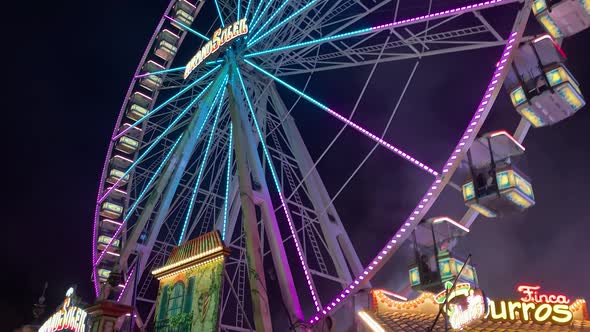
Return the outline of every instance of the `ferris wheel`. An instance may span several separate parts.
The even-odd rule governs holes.
[[[99,185],[94,221],[92,277],[97,296],[137,304],[139,320],[146,324],[154,318],[157,283],[150,271],[164,263],[175,245],[216,229],[232,252],[227,265],[227,279],[220,325],[221,330],[238,331],[255,329],[254,316],[265,331],[273,328],[269,313],[285,314],[291,323],[314,325],[333,314],[362,289],[406,241],[419,222],[423,220],[444,190],[462,190],[453,178],[475,140],[512,68],[511,64],[520,41],[533,39],[523,36],[531,11],[532,1],[507,0],[426,2],[336,0],[230,0],[172,0],[163,14],[133,76],[110,139]],[[429,165],[430,156],[412,154],[413,145],[396,145],[387,134],[408,88],[417,84],[415,76],[421,59],[486,48],[499,59],[489,65],[489,85],[477,93],[482,98],[465,119],[466,130],[456,133],[442,165]],[[350,190],[349,182],[376,148],[388,152],[391,159],[414,168],[429,183],[405,221],[379,220],[380,224],[391,225],[388,239],[369,261],[360,261],[346,227],[346,216],[338,214],[336,197],[344,190]],[[402,82],[400,91],[380,95],[385,100],[398,95],[395,107],[387,112],[387,124],[374,128],[358,120],[359,104],[377,71],[403,60],[409,68],[408,72],[391,74],[393,79]],[[365,158],[354,172],[339,180],[337,191],[327,190],[317,166],[331,149],[338,146],[342,132],[371,143],[372,149],[359,155]],[[314,159],[300,130],[306,123],[297,119],[302,108],[307,119],[317,116],[340,125],[339,130],[314,133],[328,136],[326,143]],[[355,102],[340,110],[327,104],[324,94],[349,93],[349,70],[365,74]],[[479,213],[486,213],[485,207],[472,203],[459,223],[468,228]],[[270,306],[267,296],[252,302],[252,292],[269,293],[274,284],[283,303]],[[532,121],[524,114],[513,140],[522,142]],[[502,12],[502,20],[489,20],[489,11]],[[104,285],[117,281],[107,293]]]

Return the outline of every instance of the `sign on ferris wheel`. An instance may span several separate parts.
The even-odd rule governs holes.
[[[218,29],[214,32],[212,37],[191,59],[186,66],[183,76],[185,80],[204,60],[217,55],[226,48],[230,46],[230,42],[234,41],[238,37],[248,33],[247,19],[244,18],[223,28]]]

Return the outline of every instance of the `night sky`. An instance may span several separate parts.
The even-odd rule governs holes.
[[[109,137],[122,101],[138,62],[167,1],[123,1],[81,2],[68,1],[20,4],[4,40],[4,81],[4,129],[4,196],[2,244],[3,267],[0,276],[4,289],[0,298],[0,330],[9,330],[29,321],[32,307],[47,280],[49,287],[46,295],[49,312],[60,303],[68,286],[75,283],[79,293],[88,301],[92,300],[90,276],[92,221],[96,192]],[[533,180],[537,205],[526,213],[499,220],[477,219],[469,237],[459,245],[460,252],[472,254],[479,271],[481,286],[494,297],[515,297],[514,287],[518,282],[539,283],[546,289],[563,292],[571,297],[590,297],[590,217],[587,192],[590,185],[588,135],[590,116],[586,107],[574,117],[552,127],[531,131],[524,143],[528,150],[519,165]],[[409,149],[438,169],[478,102],[501,49],[497,48],[426,59],[420,64],[415,80],[388,134],[387,139]],[[430,179],[410,167],[402,165],[381,148],[377,151],[335,203],[363,262],[369,261],[415,204]],[[390,88],[397,95],[413,64],[409,62],[380,67],[369,87],[368,100],[389,99],[381,105],[376,102],[361,103],[357,121],[380,133],[385,119],[397,99],[388,95]],[[373,145],[357,134],[348,131],[319,167],[321,174],[334,173],[324,177],[329,191],[335,192]],[[317,157],[341,125],[307,104],[300,103],[294,114],[313,157]],[[336,94],[320,85],[326,74],[319,74],[306,90],[347,115],[369,71],[368,67],[355,72],[330,74],[348,77],[354,98]],[[568,67],[578,80],[583,91],[590,97],[590,67],[585,49],[590,41],[590,29],[564,42],[563,48],[569,58]],[[399,290],[407,279],[408,250],[402,250],[375,279],[374,285]],[[483,131],[505,128],[512,132],[519,120],[503,91]],[[443,196],[437,210],[460,219],[462,208],[461,195],[449,191]],[[402,73],[401,83],[391,82],[396,73]],[[327,138],[317,137],[319,133],[328,133]],[[349,157],[350,149],[358,154]]]

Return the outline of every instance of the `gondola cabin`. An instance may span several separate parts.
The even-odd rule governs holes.
[[[101,283],[102,283],[106,282],[109,276],[110,276],[111,270],[110,270],[102,268],[97,270],[98,277]]]
[[[437,293],[444,289],[445,282],[452,281],[457,278],[462,282],[467,282],[473,284],[477,284],[477,275],[474,267],[470,264],[464,265],[467,260],[458,258],[452,251],[457,239],[467,234],[469,229],[448,217],[438,217],[425,220],[420,222],[412,234],[415,258],[413,262],[409,267],[409,274],[410,286],[417,291],[427,291]]]
[[[114,202],[106,201],[101,204],[99,212],[100,215],[106,218],[113,219],[117,219],[122,216],[123,210],[123,206],[120,204]]]
[[[410,266],[409,273],[410,284],[413,290],[420,291],[428,291],[437,293],[444,289],[444,283],[448,281],[453,282],[454,279],[458,277],[459,282],[466,282],[474,285],[477,284],[477,274],[475,268],[471,265],[467,265],[463,269],[464,261],[454,257],[449,251],[442,251],[438,253],[437,263],[438,270],[433,272],[428,268],[421,267],[421,262]]]
[[[559,1],[555,0],[535,0],[532,7],[533,13],[538,21],[549,34],[554,38],[563,38],[571,36],[590,27],[590,0],[563,0]]]
[[[160,33],[157,38],[156,45],[155,54],[159,57],[166,61],[170,61],[175,55],[178,49],[177,44],[179,41],[180,37],[176,34],[167,29],[163,29]]]
[[[500,131],[487,134],[475,141],[468,153],[471,175],[462,187],[462,191],[465,204],[486,217],[493,218],[500,215],[523,211],[535,204],[534,195],[531,183],[521,171],[515,168],[510,159],[524,153],[524,147],[505,131]]]
[[[579,87],[578,83],[563,63],[565,59],[564,53],[549,35],[545,35],[521,46],[515,56],[513,65],[506,79],[505,84],[510,96],[511,101],[517,112],[526,119],[535,127],[541,127],[551,125],[563,120],[573,115],[586,104]]]
[[[142,76],[139,81],[140,86],[145,88],[150,91],[157,90],[161,85],[163,81],[162,77],[157,74],[150,74],[152,73],[161,71],[165,70],[165,67],[151,60],[150,60],[144,64],[142,72]]]
[[[126,117],[134,121],[136,121],[147,115],[152,102],[152,98],[140,92],[134,92],[131,97],[127,107]]]
[[[170,23],[174,26],[181,30],[186,29],[182,25],[184,25],[190,27],[194,20],[194,16],[197,10],[196,6],[189,2],[185,0],[181,0],[176,2],[173,9],[174,16],[174,20],[181,23],[181,25],[173,21]]]

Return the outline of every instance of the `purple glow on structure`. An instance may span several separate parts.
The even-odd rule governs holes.
[[[439,176],[439,173],[433,169],[418,160],[406,153],[374,134],[331,109],[327,108],[325,110],[333,116],[345,123],[349,126],[358,131],[372,140],[389,150],[397,154],[411,163],[420,168],[435,176]]]
[[[475,9],[484,9],[480,7],[486,7],[500,3],[509,2],[516,2],[509,0],[491,0],[483,2],[461,7],[430,14],[417,17],[389,23],[372,27],[370,28],[373,30],[380,30],[385,29],[404,24],[411,23],[417,23],[421,21],[428,20],[434,18],[444,17],[455,14],[465,11]]]
[[[431,19],[436,19],[448,17],[468,11],[480,10],[492,7],[501,4],[505,4],[520,1],[518,0],[492,0],[439,12],[399,21],[395,21],[380,25],[343,33],[333,35],[284,46],[277,47],[248,54],[244,57],[247,58],[295,48],[304,47],[330,41],[333,41],[371,33],[382,30],[390,29],[394,27],[400,27],[427,21]],[[257,41],[260,37],[256,39]]]
[[[462,158],[460,158],[462,151],[475,137],[478,131],[476,128],[482,125],[486,117],[481,115],[492,106],[487,106],[492,98],[493,93],[501,86],[497,78],[501,76],[505,67],[504,64],[508,61],[513,49],[513,45],[517,38],[518,32],[514,30],[511,34],[499,62],[500,64],[496,69],[489,84],[484,96],[463,135],[449,158],[442,171],[443,175],[449,172],[452,168],[456,167]],[[438,195],[444,186],[441,179],[436,179],[419,202],[419,204],[412,212],[404,224],[378,253],[377,256],[371,263],[355,280],[331,301],[329,303],[339,298],[344,299],[354,293],[350,292],[365,279],[374,268],[384,261],[377,257],[388,254],[398,242],[403,240],[397,240],[407,233],[400,231],[409,224],[416,223],[422,218],[418,216],[430,207],[432,203],[430,197],[434,195]],[[316,323],[322,318],[330,313],[335,307],[326,307],[319,313],[313,316],[309,323]]]
[[[139,62],[127,91],[125,100],[121,106],[113,132],[112,136],[116,135],[119,129],[120,125],[125,113],[125,109],[128,103],[132,91],[135,86],[136,79],[135,77],[140,74],[143,64],[147,58],[148,54],[152,51],[151,47],[147,47],[143,54],[141,59]],[[101,197],[101,194],[104,188],[104,182],[100,182],[97,195],[97,202],[95,209],[93,224],[92,255],[93,262],[94,264],[96,257],[96,245],[99,217],[100,202],[98,203]],[[105,178],[107,166],[109,161],[109,157],[112,153],[114,142],[115,141],[109,140],[107,157],[105,160],[101,174],[101,180]],[[96,296],[98,297],[99,293],[99,281],[96,267],[93,263],[93,281]],[[165,17],[163,15],[150,39],[150,45],[152,44],[165,21]],[[171,0],[165,12],[170,11],[175,3],[175,1]]]
[[[135,267],[133,267],[128,276],[123,287],[123,288],[120,293],[118,299],[117,297],[117,302],[120,302],[128,285],[130,280],[132,276],[135,271]]]
[[[372,133],[335,111],[311,97],[300,91],[294,87],[248,60],[244,61],[266,75],[272,78],[277,82],[283,85],[293,92],[299,95],[311,103],[317,106],[347,125],[351,127],[380,145],[402,157],[419,168],[437,177],[438,177],[439,173],[418,160]]]

